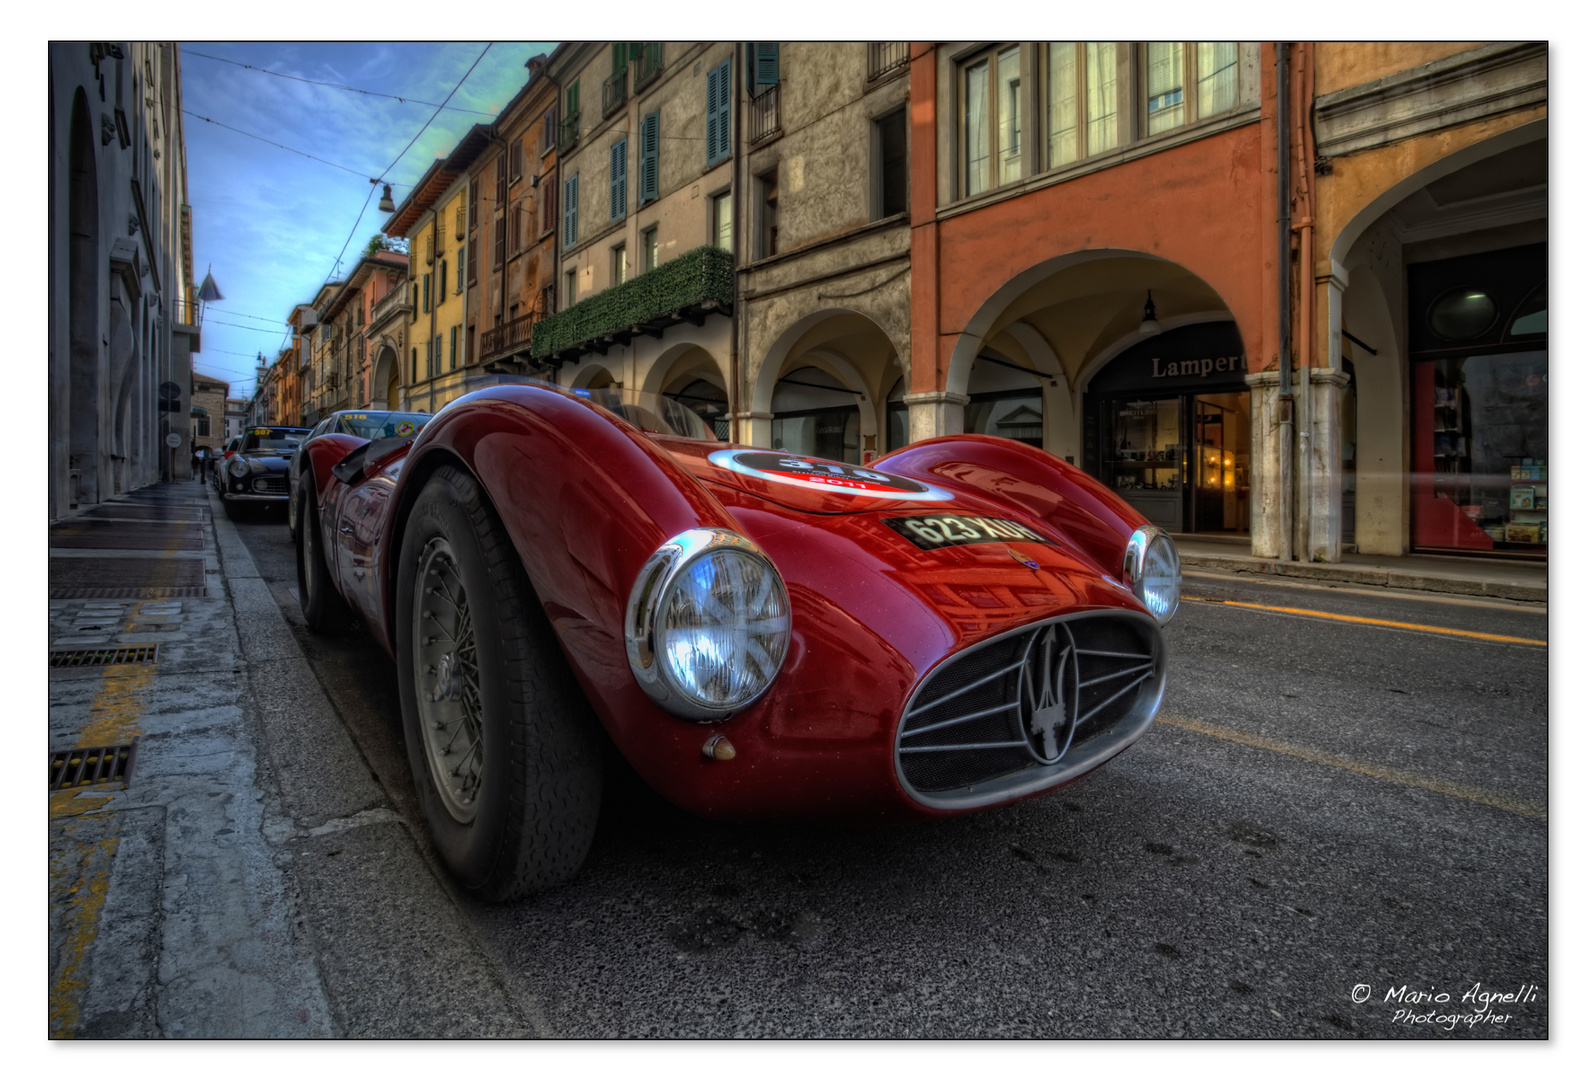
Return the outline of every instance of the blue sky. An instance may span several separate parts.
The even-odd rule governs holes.
[[[256,352],[272,361],[287,342],[286,318],[296,303],[310,301],[342,256],[339,278],[356,264],[362,247],[390,215],[378,211],[369,178],[385,176],[399,204],[435,158],[447,154],[473,123],[488,122],[526,84],[525,60],[552,51],[553,43],[283,43],[182,43],[182,83],[189,205],[193,208],[194,270],[197,285],[209,268],[226,299],[208,305],[193,370],[228,381],[234,397],[253,393]],[[480,56],[480,62],[413,146],[393,163]],[[237,65],[360,89],[362,93],[280,77]],[[319,162],[269,142],[325,160]]]

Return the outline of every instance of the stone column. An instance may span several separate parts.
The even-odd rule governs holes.
[[[1292,456],[1283,452],[1282,441],[1283,434],[1279,420],[1279,371],[1271,370],[1248,374],[1244,377],[1251,389],[1251,452],[1250,485],[1252,554],[1267,558],[1288,558],[1293,517],[1292,508],[1283,492],[1291,491]]]
[[[744,411],[737,414],[740,441],[745,444],[763,447],[772,447],[772,423],[773,416],[772,412]]]
[[[1344,371],[1325,368],[1313,368],[1308,371],[1310,402],[1310,427],[1302,456],[1309,475],[1309,505],[1303,508],[1306,518],[1306,547],[1300,558],[1318,562],[1338,562],[1341,558],[1342,518],[1342,464],[1341,395],[1350,378]]]
[[[910,442],[951,434],[962,434],[964,430],[964,408],[970,401],[969,395],[947,391],[928,391],[904,394],[904,400],[908,407],[908,436]]]

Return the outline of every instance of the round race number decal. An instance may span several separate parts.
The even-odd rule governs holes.
[[[845,463],[772,451],[739,449],[715,451],[707,459],[719,467],[762,480],[822,491],[882,499],[928,501],[948,501],[953,497],[947,492],[911,479]]]
[[[395,427],[395,434],[401,437],[407,437],[413,434],[415,430],[414,424],[410,421],[405,420],[398,423]]]

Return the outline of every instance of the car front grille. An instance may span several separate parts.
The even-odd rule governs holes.
[[[288,492],[288,481],[286,477],[281,475],[256,477],[253,482],[253,491],[261,494],[287,496]]]
[[[1089,612],[1035,623],[981,643],[944,661],[920,684],[904,711],[896,742],[897,775],[913,799],[931,806],[960,809],[993,803],[1049,787],[1088,771],[1132,742],[1152,721],[1164,688],[1165,652],[1158,626],[1148,617],[1130,612]]]

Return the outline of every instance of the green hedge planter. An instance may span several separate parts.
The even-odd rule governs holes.
[[[734,277],[730,253],[714,246],[704,246],[686,253],[619,286],[609,289],[534,324],[531,347],[531,357],[540,360],[573,348],[581,347],[604,337],[669,318],[676,313],[699,307],[711,301],[726,312],[733,305]]]

